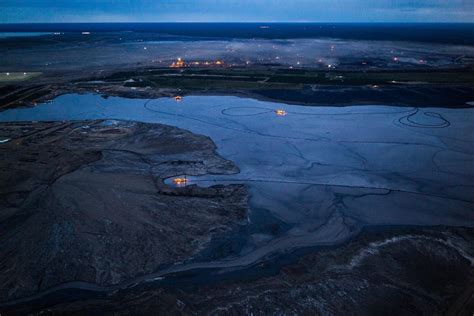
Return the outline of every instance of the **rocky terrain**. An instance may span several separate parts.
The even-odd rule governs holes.
[[[192,186],[181,188],[169,188],[163,184],[163,178],[181,174],[230,173],[238,172],[238,167],[216,155],[214,143],[208,138],[168,126],[118,121],[73,121],[69,122],[53,122],[3,123],[0,127],[0,242],[1,246],[0,267],[0,301],[4,302],[32,295],[68,281],[81,281],[104,285],[118,284],[130,278],[152,272],[161,266],[188,259],[206,245],[214,234],[236,227],[246,216],[246,188],[240,185],[199,188]]]
[[[82,300],[43,307],[40,300],[34,305],[25,305],[5,310],[10,314],[33,312],[49,315],[78,315],[98,313],[108,315],[155,315],[160,312],[177,315],[265,315],[269,314],[332,315],[471,315],[474,305],[474,271],[472,267],[474,251],[472,240],[474,236],[472,229],[456,229],[439,227],[434,229],[402,228],[379,231],[367,231],[342,247],[322,249],[291,261],[276,263],[270,259],[250,268],[254,271],[242,270],[220,283],[200,284],[190,282],[184,285],[176,279],[176,285],[160,286],[150,284],[128,290],[117,292],[102,298]]]

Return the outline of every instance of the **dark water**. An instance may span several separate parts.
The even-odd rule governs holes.
[[[170,35],[196,37],[227,38],[265,38],[272,39],[279,38],[283,39],[290,38],[332,38],[370,40],[394,40],[439,43],[469,45],[474,44],[474,24],[466,23],[452,24],[444,23],[436,24],[428,23],[424,24],[404,23],[340,23],[336,24],[320,23],[60,23],[56,24],[0,24],[0,32],[80,32],[84,31],[95,32],[120,32],[124,31],[160,33]]]

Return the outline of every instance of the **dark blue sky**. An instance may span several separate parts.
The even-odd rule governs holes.
[[[187,21],[210,22],[288,21],[335,22],[474,22],[474,0],[0,0],[0,23],[45,22],[176,22]]]

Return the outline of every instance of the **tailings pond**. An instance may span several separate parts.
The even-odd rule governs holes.
[[[251,194],[248,224],[245,230],[222,238],[221,243],[232,245],[234,252],[215,258],[209,251],[191,262],[175,265],[148,278],[152,280],[168,273],[200,268],[225,269],[248,266],[267,256],[300,248],[336,245],[354,236],[366,226],[474,226],[474,109],[413,108],[384,106],[318,107],[307,107],[260,101],[230,96],[188,96],[178,102],[171,98],[149,100],[112,97],[106,98],[93,94],[71,94],[60,96],[51,102],[28,108],[6,110],[0,113],[0,122],[106,119],[108,124],[114,124],[114,120],[130,120],[171,125],[210,137],[216,144],[220,155],[236,164],[241,172],[233,175],[208,175],[197,177],[187,176],[189,185],[209,186],[216,184],[244,183],[248,185]]]

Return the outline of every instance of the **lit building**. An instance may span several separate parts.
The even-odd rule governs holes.
[[[186,63],[185,62],[182,58],[179,58],[171,64],[170,67],[175,68],[179,68],[186,67]]]

